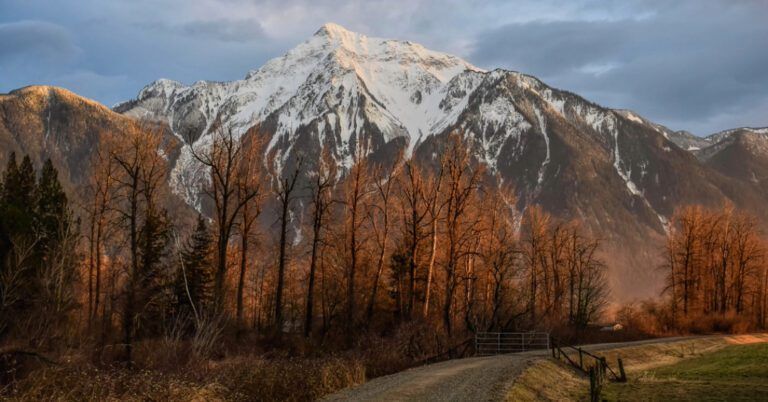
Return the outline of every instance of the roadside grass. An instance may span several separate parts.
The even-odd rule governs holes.
[[[768,387],[768,350],[768,334],[731,336],[709,336],[665,342],[658,340],[614,347],[610,345],[591,346],[584,348],[605,357],[615,371],[618,357],[622,358],[630,382],[624,384],[607,383],[603,396],[607,400],[649,401],[688,400],[768,400],[768,395],[761,393],[760,387]],[[540,359],[532,362],[511,384],[506,397],[506,401],[556,401],[589,399],[589,379],[565,364],[548,359]],[[707,368],[714,379],[708,382],[697,377],[698,371]],[[693,395],[686,387],[697,384],[701,392]],[[741,387],[741,381],[747,381],[748,387]],[[707,384],[715,384],[710,387],[719,389],[707,389]],[[687,372],[676,378],[675,373]],[[740,352],[733,352],[739,348],[747,348]],[[745,373],[752,373],[755,377],[748,377]],[[761,345],[764,349],[751,349]],[[727,367],[728,371],[720,370]]]
[[[653,341],[646,344],[616,348],[599,349],[596,353],[606,358],[609,365],[616,370],[617,362],[620,357],[630,376],[636,372],[640,372],[677,363],[683,360],[715,352],[730,345],[725,337],[703,337],[671,342],[657,342]],[[594,350],[587,346],[586,350]]]
[[[552,401],[583,400],[588,399],[588,382],[582,376],[554,361],[546,359],[532,362],[516,380],[507,393],[506,398],[507,402],[528,401]]]
[[[630,382],[625,384],[611,383],[605,387],[603,397],[610,401],[665,401],[680,400],[703,401],[739,400],[750,401],[768,401],[768,344],[758,344],[728,346],[717,351],[681,361],[675,364],[641,372],[630,378]]]

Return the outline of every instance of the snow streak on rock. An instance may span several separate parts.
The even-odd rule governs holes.
[[[537,118],[541,133],[545,141],[546,147],[546,156],[539,170],[538,181],[538,185],[542,185],[546,168],[550,161],[550,142],[549,137],[547,133],[546,123],[543,118],[539,109],[537,108],[533,108]]]

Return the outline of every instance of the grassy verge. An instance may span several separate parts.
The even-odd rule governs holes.
[[[718,351],[693,358],[668,366],[642,372],[640,376],[626,384],[611,384],[606,387],[604,397],[609,400],[633,401],[708,400],[750,400],[761,401],[768,400],[768,344],[730,345]]]
[[[708,359],[714,356],[714,361],[725,359],[720,365],[730,365],[736,367],[737,361],[744,371],[756,364],[762,364],[768,367],[768,356],[758,354],[755,361],[746,358],[751,352],[747,350],[728,359],[719,353],[732,353],[733,348],[753,348],[760,344],[764,348],[768,348],[768,344],[762,343],[741,346],[738,344],[756,342],[768,342],[768,335],[749,336],[714,336],[663,342],[651,341],[629,346],[617,347],[607,345],[587,348],[606,358],[610,366],[616,370],[617,358],[622,357],[629,380],[628,384],[609,384],[604,395],[608,400],[687,400],[671,394],[661,394],[661,387],[674,388],[674,381],[688,381],[693,383],[701,380],[669,377],[670,384],[659,385],[658,378],[646,373],[667,373],[663,370],[674,370],[678,366],[695,376],[697,371],[690,369],[686,364],[701,364],[700,359]],[[507,395],[507,401],[543,401],[588,400],[589,380],[568,366],[548,359],[542,359],[533,362],[513,383]],[[738,385],[739,377],[721,377],[728,379],[723,382]],[[730,389],[734,400],[743,396],[738,389]],[[762,377],[761,382],[768,385],[768,377]],[[723,400],[722,394],[710,393],[710,395],[719,395],[719,400]],[[707,391],[703,390],[704,397],[699,400],[706,400]],[[747,395],[745,400],[756,400]],[[680,397],[685,396],[685,391],[681,391]],[[757,400],[768,400],[767,396]]]
[[[515,381],[507,394],[506,400],[510,402],[517,401],[552,401],[583,400],[588,398],[588,381],[575,372],[552,360],[539,360],[532,362]]]

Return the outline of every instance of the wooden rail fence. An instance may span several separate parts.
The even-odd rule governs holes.
[[[602,392],[602,388],[606,381],[622,382],[626,382],[626,374],[623,365],[623,360],[619,357],[617,361],[618,375],[609,365],[605,357],[599,356],[589,352],[580,347],[569,345],[558,341],[553,338],[550,340],[552,357],[558,360],[566,363],[588,375],[590,379],[590,401],[599,401]]]

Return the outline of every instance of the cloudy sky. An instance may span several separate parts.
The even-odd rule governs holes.
[[[423,0],[61,0],[0,0],[0,93],[31,84],[59,85],[109,105],[132,97],[148,82],[163,77],[189,83],[199,80],[235,80],[309,37],[325,22],[335,22],[352,30],[373,36],[411,40],[436,50],[456,54],[483,68],[505,68],[532,74],[554,86],[572,91],[605,106],[630,109],[674,129],[686,129],[701,135],[736,126],[768,126],[768,0],[488,0],[439,1]]]

